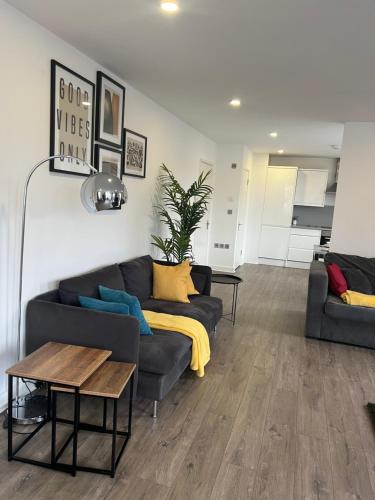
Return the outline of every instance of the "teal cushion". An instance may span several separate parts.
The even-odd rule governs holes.
[[[125,292],[126,291],[112,289],[99,285],[99,294],[101,299],[110,303],[114,303],[125,304],[129,307],[129,314],[137,318],[139,322],[140,326],[140,331],[141,335],[154,335],[144,317],[138,298]]]
[[[81,306],[85,308],[92,309],[100,311],[120,314],[129,315],[129,306],[125,304],[110,302],[97,299],[91,297],[79,296],[78,299]]]

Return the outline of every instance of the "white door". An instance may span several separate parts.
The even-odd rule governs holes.
[[[235,249],[235,269],[239,266],[244,263],[245,243],[246,228],[247,216],[247,203],[248,193],[249,177],[250,173],[248,169],[244,169],[242,174],[240,190],[239,204],[237,221]]]
[[[325,203],[325,195],[327,187],[328,175],[328,170],[308,169],[299,169],[298,172],[295,199],[294,205],[302,205],[309,206],[324,207]]]
[[[282,260],[286,260],[288,255],[290,231],[290,227],[286,227],[262,225],[261,231],[259,253],[259,257],[264,258]]]
[[[262,224],[275,226],[290,227],[292,219],[294,199],[297,175],[297,167],[268,167],[263,209]]]
[[[209,265],[210,236],[212,223],[212,209],[215,190],[208,204],[208,208],[200,224],[200,227],[194,234],[193,251],[194,249],[194,259],[197,264],[205,265]],[[215,188],[215,177],[214,164],[201,160],[200,162],[199,173],[211,170],[211,173],[205,182]]]

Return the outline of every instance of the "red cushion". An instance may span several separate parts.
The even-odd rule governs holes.
[[[341,294],[346,292],[348,288],[346,280],[342,272],[340,267],[336,264],[327,264],[327,271],[329,279],[329,287],[332,293],[338,296],[341,296]]]

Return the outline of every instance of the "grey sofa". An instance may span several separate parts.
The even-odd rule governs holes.
[[[185,304],[152,299],[152,267],[153,259],[148,255],[125,262],[105,267],[96,271],[61,281],[58,289],[40,295],[28,303],[26,315],[26,350],[28,354],[47,342],[52,341],[109,349],[113,352],[111,360],[137,363],[137,395],[154,401],[154,415],[157,408],[157,402],[162,400],[190,364],[191,356],[191,340],[185,336],[178,333],[169,331],[153,330],[154,336],[140,336],[138,322],[134,317],[91,310],[79,307],[78,295],[98,297],[98,284],[125,291],[138,297],[143,309],[170,314],[188,316],[201,322],[206,328],[211,338],[218,322],[222,315],[222,303],[220,299],[210,296],[211,286],[211,269],[206,266],[194,265],[191,274],[194,284],[200,295],[190,297],[191,304]]]
[[[371,348],[375,348],[375,309],[355,306],[345,304],[341,299],[329,292],[328,279],[325,263],[313,261],[310,268],[305,333],[306,337],[321,339],[353,345]],[[328,253],[325,259],[327,263],[336,263],[341,267],[348,283],[349,289],[368,294],[375,294],[375,259],[371,259],[357,256],[334,253]]]

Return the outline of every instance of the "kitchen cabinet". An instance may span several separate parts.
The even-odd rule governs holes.
[[[328,175],[328,170],[310,169],[298,169],[297,182],[295,194],[294,204],[298,205],[320,207],[324,207],[325,203],[325,196],[327,187]]]
[[[290,267],[293,262],[300,263],[304,263],[308,264],[312,262],[313,258],[314,246],[320,244],[321,234],[321,230],[305,228],[292,228],[290,232],[289,247],[287,260]]]
[[[259,257],[269,259],[286,260],[288,252],[290,232],[290,227],[271,226],[267,225],[262,225],[261,230],[259,252]]]
[[[290,227],[293,211],[293,204],[295,193],[298,167],[267,167],[267,173],[262,220],[263,225]]]

